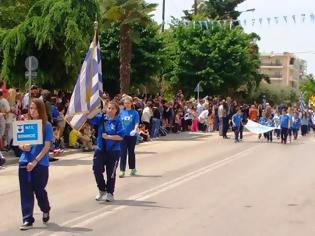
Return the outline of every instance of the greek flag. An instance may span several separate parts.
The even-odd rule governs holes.
[[[304,112],[305,108],[305,103],[304,94],[305,93],[301,92],[300,99],[300,108],[301,112]]]
[[[103,93],[102,73],[101,66],[101,61],[100,46],[96,34],[92,43],[91,44],[84,61],[82,67],[72,94],[68,110],[66,116],[66,120],[74,129],[79,130],[83,126],[87,119],[88,114],[94,110],[100,105],[101,99],[100,97]]]

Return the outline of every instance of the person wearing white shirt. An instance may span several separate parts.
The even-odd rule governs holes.
[[[198,117],[200,115],[203,110],[204,112],[205,107],[204,109],[204,105],[203,105],[205,101],[202,99],[201,99],[197,105],[197,109]]]
[[[142,123],[144,124],[146,129],[151,130],[150,123],[151,119],[153,115],[152,107],[153,107],[151,102],[147,102],[147,104],[145,108],[143,110],[141,118]]]
[[[204,109],[198,117],[198,130],[202,131],[206,131],[207,130],[208,122],[209,111],[207,108],[205,111]]]
[[[10,107],[9,103],[3,96],[3,94],[1,90],[0,91],[0,150],[3,150],[4,148],[4,138],[6,126],[6,116],[10,111]]]

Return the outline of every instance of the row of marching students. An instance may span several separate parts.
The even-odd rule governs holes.
[[[105,201],[110,202],[114,200],[114,194],[116,178],[116,171],[120,159],[120,177],[125,177],[126,161],[128,154],[129,168],[131,169],[130,176],[136,175],[135,149],[136,141],[136,134],[138,130],[139,120],[139,115],[132,107],[132,99],[129,97],[124,97],[124,109],[120,110],[119,106],[116,102],[112,101],[106,104],[106,112],[97,114],[93,117],[89,117],[89,124],[97,126],[98,130],[97,135],[97,145],[93,159],[93,170],[97,186],[99,191],[96,197],[96,201]],[[33,120],[42,120],[43,124],[43,144],[35,145],[24,145],[19,147],[22,151],[19,161],[19,176],[21,203],[23,222],[19,230],[26,230],[31,229],[35,220],[33,216],[35,196],[40,209],[43,213],[42,218],[43,223],[47,223],[50,218],[50,211],[51,209],[46,188],[48,182],[49,170],[49,151],[53,138],[53,129],[51,124],[49,123],[43,101],[39,99],[34,99],[29,109],[29,118]],[[106,178],[103,177],[106,170]]]
[[[292,136],[295,141],[298,137],[299,131],[301,131],[301,135],[305,136],[311,128],[315,130],[314,114],[306,111],[301,112],[297,109],[291,108],[271,109],[271,107],[267,107],[266,109],[262,111],[262,115],[258,119],[258,123],[265,126],[270,127],[275,129],[262,134],[259,134],[258,138],[261,139],[262,135],[268,142],[273,142],[273,133],[275,133],[276,137],[281,140],[281,143],[286,144],[288,141],[288,137],[290,142],[292,141]],[[238,107],[235,113],[232,117],[232,129],[235,134],[235,142],[242,142],[244,125],[246,124],[247,120],[247,115],[242,108],[243,107]]]
[[[281,139],[281,143],[285,144],[289,141],[292,142],[292,136],[294,140],[297,140],[300,129],[301,131],[301,135],[304,136],[307,134],[309,124],[309,120],[310,115],[305,111],[301,113],[298,109],[288,108],[281,108],[283,109],[272,111],[263,111],[262,115],[259,119],[259,123],[266,126],[275,128],[274,132],[277,138]],[[273,141],[273,130],[263,134],[266,139],[271,142]],[[259,135],[259,139],[260,139],[262,135]]]

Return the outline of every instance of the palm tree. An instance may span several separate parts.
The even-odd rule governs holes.
[[[150,13],[155,10],[157,4],[149,4],[142,0],[102,0],[101,8],[103,9],[103,15],[106,21],[113,22],[118,24],[120,29],[119,35],[120,45],[119,55],[120,59],[120,93],[128,93],[130,85],[131,64],[132,50],[132,43],[137,37],[134,32],[132,28],[132,24],[141,24],[146,25],[151,21],[151,17]]]

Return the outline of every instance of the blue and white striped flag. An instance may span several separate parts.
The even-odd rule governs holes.
[[[300,108],[301,112],[304,112],[305,108],[305,103],[304,94],[305,93],[301,92],[300,97]]]
[[[100,97],[103,93],[102,71],[101,62],[100,46],[96,36],[96,34],[92,43],[91,44],[84,61],[82,67],[72,94],[68,110],[66,116],[66,120],[74,129],[79,130],[83,126],[87,119],[89,113],[96,109],[100,105],[101,99]]]

